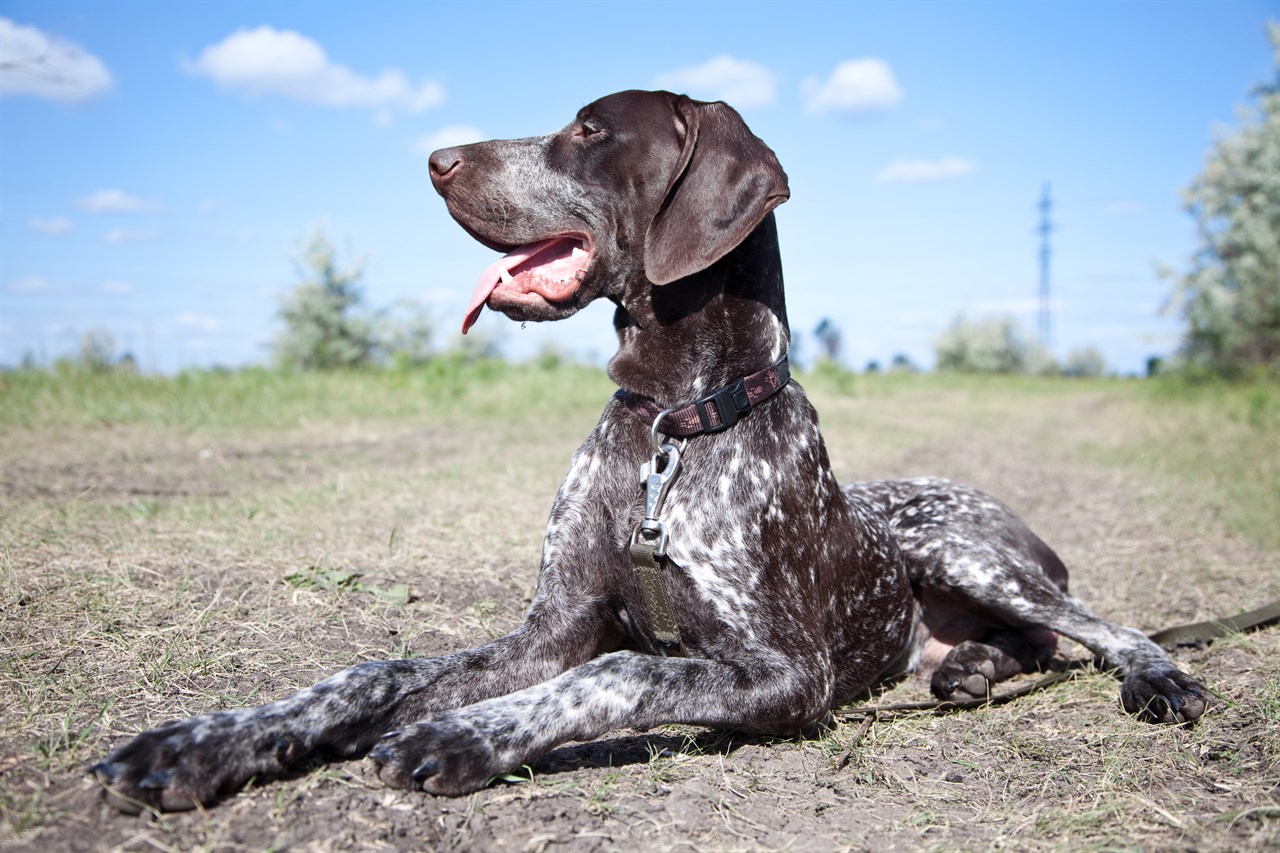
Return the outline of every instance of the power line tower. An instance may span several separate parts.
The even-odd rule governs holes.
[[[1050,193],[1050,184],[1045,181],[1039,206],[1041,216],[1038,229],[1040,236],[1039,316],[1038,321],[1039,341],[1043,347],[1048,348],[1050,341],[1051,322],[1050,313],[1050,262],[1051,252],[1049,239],[1053,226],[1050,220],[1050,214],[1052,203]]]

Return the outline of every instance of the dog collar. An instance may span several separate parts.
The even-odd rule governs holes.
[[[668,436],[685,438],[697,435],[720,432],[731,427],[758,405],[774,395],[789,383],[790,377],[788,356],[784,353],[777,362],[765,369],[738,379],[693,402],[671,409],[663,409],[654,399],[620,389],[615,395],[629,411],[658,432]]]

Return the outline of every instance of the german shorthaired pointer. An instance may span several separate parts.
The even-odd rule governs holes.
[[[1102,621],[1066,592],[1068,574],[1061,560],[1009,509],[977,490],[936,478],[837,485],[810,401],[787,373],[788,327],[773,209],[790,196],[786,177],[773,153],[730,107],[663,92],[627,91],[587,104],[565,128],[551,135],[444,149],[430,157],[431,180],[464,230],[505,255],[484,272],[469,303],[464,332],[486,305],[517,321],[563,319],[599,297],[613,301],[619,348],[607,371],[621,389],[576,454],[551,512],[535,596],[522,626],[492,643],[432,659],[366,662],[265,706],[204,714],[142,733],[91,769],[119,809],[185,809],[233,792],[252,779],[280,775],[312,756],[370,757],[386,784],[440,794],[465,793],[567,741],[597,739],[612,729],[682,723],[777,735],[811,732],[876,681],[915,671],[943,698],[985,697],[991,682],[1036,668],[1051,655],[1059,632],[1081,642],[1122,674],[1121,704],[1144,721],[1187,722],[1205,712],[1208,692],[1139,632]]]

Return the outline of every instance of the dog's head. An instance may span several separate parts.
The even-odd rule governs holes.
[[[431,179],[455,219],[480,242],[506,254],[485,270],[476,284],[463,326],[464,333],[476,320],[485,304],[515,320],[551,320],[569,316],[596,298],[605,297],[624,305],[628,286],[665,286],[709,267],[738,246],[789,193],[786,177],[773,152],[751,133],[736,111],[724,104],[701,102],[667,92],[626,91],[602,98],[581,109],[573,121],[558,132],[541,137],[487,142],[435,151],[430,158]]]

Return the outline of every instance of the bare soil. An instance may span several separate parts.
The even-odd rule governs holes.
[[[531,598],[545,515],[573,449],[594,423],[592,413],[572,410],[522,422],[491,418],[459,430],[427,418],[346,426],[318,424],[256,433],[167,435],[146,425],[6,435],[0,463],[0,847],[7,850],[927,850],[1259,850],[1280,847],[1280,629],[1268,629],[1173,653],[1177,663],[1209,684],[1217,697],[1212,713],[1192,728],[1153,727],[1131,720],[1118,709],[1118,681],[1085,665],[1076,679],[1005,705],[944,715],[922,713],[844,722],[815,740],[761,740],[685,727],[617,732],[598,742],[565,746],[489,789],[456,800],[387,790],[364,761],[327,765],[255,787],[206,811],[124,817],[105,808],[84,768],[132,734],[170,718],[276,698],[357,661],[445,653],[509,631]],[[1072,591],[1104,615],[1147,631],[1256,607],[1280,596],[1280,555],[1232,533],[1223,507],[1193,481],[1100,459],[1096,448],[1126,440],[1139,416],[1122,391],[1033,398],[902,394],[881,399],[818,396],[833,464],[842,479],[937,474],[975,483],[1020,510],[1072,568]],[[882,704],[927,698],[923,687],[907,680],[869,699]],[[1068,643],[1055,665],[1088,662],[1087,653]]]

